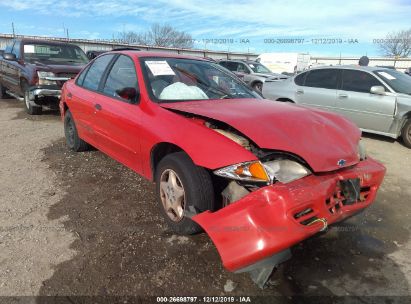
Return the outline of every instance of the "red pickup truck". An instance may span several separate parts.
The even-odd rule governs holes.
[[[64,82],[75,77],[88,62],[88,58],[79,46],[66,43],[42,40],[22,39],[16,39],[5,49],[0,59],[0,99],[5,97],[6,94],[14,97],[25,102],[26,109],[28,114],[35,115],[41,114],[43,106],[46,106],[57,109],[61,92],[61,88]]]

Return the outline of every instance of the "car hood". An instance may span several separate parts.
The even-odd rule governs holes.
[[[165,108],[193,114],[223,122],[234,128],[249,138],[261,148],[290,152],[302,158],[307,162],[314,172],[322,172],[331,171],[355,164],[359,161],[357,147],[361,134],[360,130],[352,123],[339,115],[319,110],[311,109],[296,105],[257,99],[225,99],[223,100],[214,100],[168,103],[160,104]]]
[[[39,70],[51,72],[58,74],[62,73],[73,74],[78,74],[82,69],[85,65],[81,64],[72,65],[64,64],[58,64],[60,65],[52,64],[46,64],[39,62],[37,62],[34,64]]]

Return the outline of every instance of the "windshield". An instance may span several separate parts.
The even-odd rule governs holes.
[[[25,60],[31,63],[39,62],[47,64],[64,64],[68,63],[73,64],[86,64],[88,60],[84,52],[78,47],[73,45],[31,44],[24,44],[24,56]]]
[[[156,58],[141,58],[141,64],[148,91],[154,100],[160,102],[186,101],[216,99],[241,98],[260,98],[258,94],[254,92],[233,75],[215,63],[200,60],[173,58]]]
[[[386,70],[382,70],[376,71],[374,73],[385,81],[395,92],[400,93],[407,94],[411,95],[411,77],[403,73],[401,73],[395,70],[391,70],[387,69]]]
[[[273,73],[268,68],[263,65],[259,63],[251,63],[247,65],[252,69],[254,73]]]

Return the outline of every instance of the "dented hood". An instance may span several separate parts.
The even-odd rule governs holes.
[[[236,129],[249,138],[261,148],[291,152],[304,159],[315,172],[323,172],[339,169],[343,166],[349,166],[358,163],[357,145],[361,135],[360,130],[352,123],[346,119],[336,114],[292,104],[256,99],[225,99],[223,100],[207,100],[187,102],[165,103],[161,104],[162,107],[202,116],[223,122]]]

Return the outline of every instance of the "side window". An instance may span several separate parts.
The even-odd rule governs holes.
[[[105,55],[96,59],[88,69],[88,70],[85,76],[82,86],[88,89],[93,90],[97,90],[102,77],[104,72],[108,65],[111,61],[114,56],[114,54],[108,54],[110,55]]]
[[[226,66],[225,67],[229,70],[233,72],[237,71],[238,63],[234,62],[226,62]]]
[[[16,41],[13,47],[12,53],[15,54],[16,58],[20,58],[21,57],[20,54],[20,48],[21,44],[20,41]]]
[[[371,74],[362,71],[348,70],[344,70],[342,80],[342,90],[358,92],[366,93],[370,93],[371,86],[383,86],[383,84]]]
[[[135,66],[131,58],[127,56],[122,55],[118,57],[115,63],[112,67],[110,73],[109,73],[103,88],[103,93],[108,95],[128,101],[120,96],[120,92],[126,89],[133,89],[138,90],[138,82],[136,73]]]
[[[219,64],[224,67],[227,68],[227,62],[223,61],[222,60]]]
[[[248,69],[245,64],[241,63],[238,64],[237,72],[249,74],[250,73]]]
[[[87,74],[89,67],[89,65],[87,68],[82,71],[77,79],[76,84],[80,86],[83,86],[83,82],[86,74]]]
[[[305,86],[310,87],[322,88],[329,89],[337,89],[338,71],[339,70],[333,69],[320,69],[316,70],[313,70],[309,72],[305,79]]]
[[[307,72],[299,74],[295,77],[294,81],[296,85],[303,86],[304,84],[305,79],[307,74]]]
[[[14,41],[13,40],[12,44],[6,46],[6,47],[4,52],[7,53],[11,53],[14,45]]]

